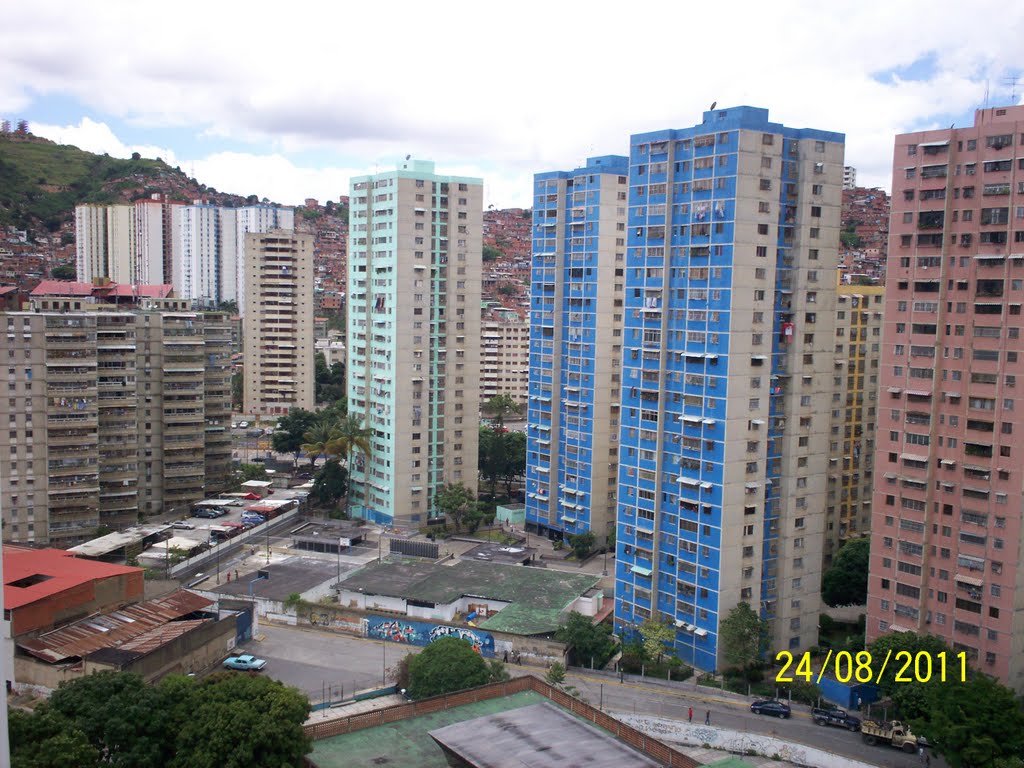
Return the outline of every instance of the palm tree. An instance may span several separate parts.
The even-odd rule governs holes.
[[[350,516],[349,512],[352,469],[352,455],[357,450],[368,457],[372,450],[370,439],[373,434],[373,430],[362,426],[362,418],[358,415],[348,414],[336,427],[332,438],[328,443],[327,452],[332,455],[339,456],[344,455],[346,459],[347,481],[345,508],[346,517]]]
[[[311,468],[315,465],[316,459],[329,453],[329,446],[336,433],[338,425],[327,421],[319,421],[303,435],[306,442],[302,444],[301,449],[311,460]]]

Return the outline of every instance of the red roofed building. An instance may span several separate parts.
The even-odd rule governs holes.
[[[3,555],[4,609],[10,620],[12,637],[46,630],[97,612],[119,608],[142,599],[144,588],[144,572],[141,568],[109,564],[77,557],[73,553],[56,549],[34,549],[5,545]]]
[[[95,305],[122,305],[133,306],[158,300],[165,304],[172,303],[175,297],[172,285],[167,284],[155,285],[138,285],[108,282],[101,278],[92,283],[75,281],[45,280],[40,282],[29,296],[36,310],[78,310],[87,309]],[[188,309],[189,301],[183,301],[179,309]]]

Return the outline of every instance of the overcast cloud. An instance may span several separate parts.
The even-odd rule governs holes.
[[[349,176],[390,168],[405,155],[435,160],[439,171],[485,177],[485,203],[503,207],[529,204],[533,172],[578,167],[589,155],[627,152],[630,133],[696,124],[710,104],[767,106],[774,121],[846,133],[846,162],[857,167],[861,184],[889,187],[893,134],[966,120],[984,102],[987,82],[990,103],[1010,102],[1006,76],[1023,71],[1024,7],[1002,1],[722,2],[317,3],[35,2],[6,5],[0,34],[0,116],[29,119],[35,133],[94,151],[162,157],[218,189],[294,204],[309,196],[330,200],[347,193]]]

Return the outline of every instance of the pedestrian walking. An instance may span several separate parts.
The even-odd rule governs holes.
[[[516,653],[516,663],[520,666],[522,666],[521,653],[517,652]]]
[[[692,723],[693,715],[693,708],[689,706],[688,713],[688,722]]]
[[[705,724],[710,726],[711,722],[711,714],[709,709],[706,713]]]
[[[507,664],[509,659],[508,658],[508,653],[507,649],[504,653],[503,658],[503,662]]]

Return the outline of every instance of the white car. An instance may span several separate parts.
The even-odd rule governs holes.
[[[242,421],[238,423],[238,428],[243,429],[247,429],[249,426],[249,422],[247,421]]]
[[[194,524],[184,520],[180,520],[172,523],[172,528],[176,529],[189,530],[194,530],[196,526]]]

